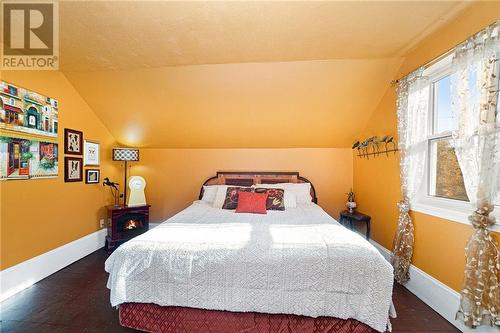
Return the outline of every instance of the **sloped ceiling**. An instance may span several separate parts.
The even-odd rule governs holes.
[[[168,67],[145,70],[83,73],[79,72],[66,73],[68,78],[92,107],[119,142],[128,145],[144,147],[247,147],[336,147],[349,145],[353,133],[366,124],[365,119],[383,94],[399,61],[382,59],[378,60],[345,60],[211,65]]]
[[[94,2],[60,2],[60,55],[62,71],[121,144],[142,147],[170,148],[253,147],[348,147],[355,133],[360,132],[394,76],[406,51],[431,31],[443,24],[466,6],[463,2],[387,2],[381,1],[351,2],[145,2],[98,1]]]

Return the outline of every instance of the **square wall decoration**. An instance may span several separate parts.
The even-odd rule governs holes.
[[[85,183],[88,184],[95,184],[100,183],[100,170],[98,169],[87,169],[85,172],[86,175],[85,179]]]
[[[83,134],[81,131],[65,128],[64,131],[64,154],[79,155],[83,155]]]
[[[21,179],[53,178],[58,176],[58,101],[54,99],[0,80],[0,180]]]
[[[64,160],[65,162],[65,167],[64,165],[65,173],[64,178],[65,182],[78,182],[82,181],[83,175],[83,159],[79,157],[70,157],[66,156]]]
[[[98,142],[91,141],[87,140],[84,140],[84,165],[87,166],[99,166],[100,160],[100,146]]]

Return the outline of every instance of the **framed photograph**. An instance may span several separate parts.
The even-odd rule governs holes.
[[[65,127],[64,134],[64,153],[67,154],[79,155],[83,155],[83,132],[66,128]]]
[[[86,169],[85,171],[86,175],[85,182],[87,184],[95,184],[100,183],[100,170],[98,169]]]
[[[70,157],[66,156],[64,160],[65,161],[64,166],[65,171],[64,174],[64,178],[65,182],[78,182],[82,181],[83,175],[83,159],[78,157]]]
[[[87,166],[99,166],[100,160],[100,146],[98,142],[84,140],[84,165]]]

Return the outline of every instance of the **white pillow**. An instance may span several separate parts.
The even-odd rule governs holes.
[[[202,198],[201,200],[210,204],[214,204],[213,203],[215,200],[217,192],[218,187],[222,185],[209,185],[207,186],[203,186],[203,193]]]
[[[218,186],[215,198],[212,206],[215,208],[222,208],[225,198],[227,190],[228,185],[221,185],[219,186]]]
[[[258,184],[253,186],[263,188],[277,188],[285,190],[285,196],[287,190],[295,195],[297,204],[306,204],[312,202],[312,197],[310,191],[311,191],[311,187],[310,183],[280,183],[276,184]],[[285,206],[286,208],[286,202]],[[286,197],[285,200],[286,201]]]
[[[284,200],[285,208],[296,208],[297,206],[297,198],[296,194],[292,191],[285,189],[284,192]]]

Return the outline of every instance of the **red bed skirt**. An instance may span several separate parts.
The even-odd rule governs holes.
[[[321,317],[315,318],[303,316],[279,314],[247,313],[197,309],[184,307],[172,307],[141,303],[124,303],[119,306],[119,319],[122,326],[146,332],[163,333],[237,333],[269,333],[273,332],[286,333],[370,333],[377,332],[368,326],[353,319],[346,320],[330,317]]]

